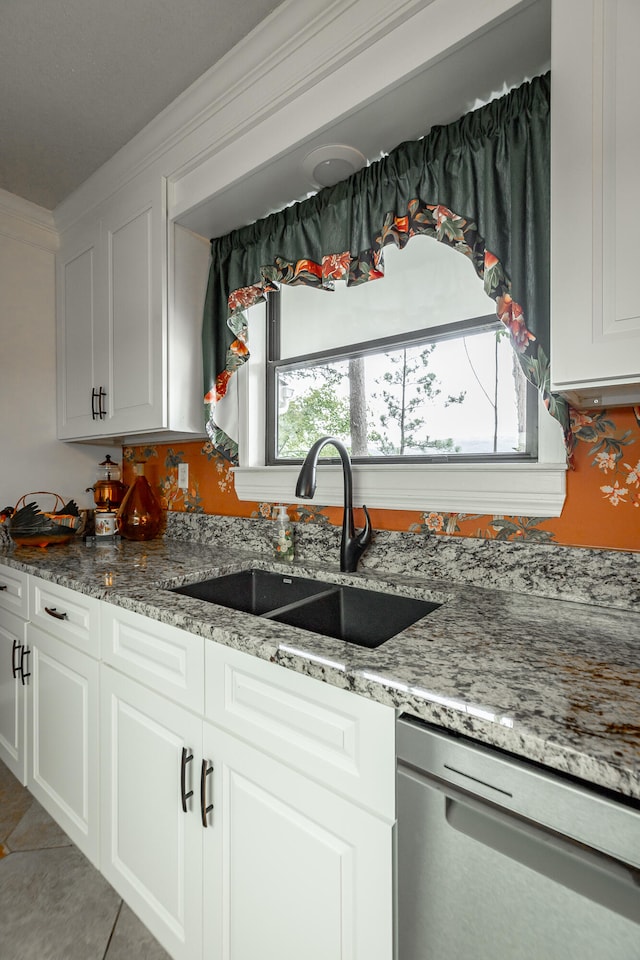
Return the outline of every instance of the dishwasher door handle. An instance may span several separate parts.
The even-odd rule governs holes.
[[[591,900],[636,923],[640,923],[640,871],[616,859],[503,809],[464,794],[452,795],[447,787],[444,791],[446,820],[452,828]]]

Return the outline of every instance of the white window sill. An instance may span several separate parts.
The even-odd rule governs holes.
[[[402,466],[381,464],[371,465],[353,465],[354,504],[383,509],[526,516],[557,517],[562,511],[566,489],[566,463],[502,463],[496,464],[420,464]],[[242,500],[291,503],[310,503],[294,497],[299,466],[265,467],[256,466],[234,468],[236,495]],[[317,487],[313,503],[324,506],[343,505],[343,475],[341,466],[320,464],[317,471]]]

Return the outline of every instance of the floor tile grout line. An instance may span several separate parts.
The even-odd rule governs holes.
[[[3,805],[4,801],[9,799],[9,794],[16,797],[20,796],[28,801],[17,822],[12,822],[6,837],[0,841],[0,848],[4,848],[5,856],[0,855],[0,874],[2,874],[2,865],[4,860],[9,860],[12,854],[35,854],[71,848],[78,850],[76,845],[61,828],[59,828],[66,838],[66,843],[46,844],[40,847],[36,846],[22,849],[12,850],[8,845],[8,841],[29,814],[35,805],[42,808],[43,818],[55,825],[56,821],[31,793],[27,787],[19,782],[4,765],[0,760],[0,781],[4,789],[5,769],[20,787],[10,782],[6,790],[2,789],[2,798],[0,802],[0,809]],[[112,885],[108,885],[116,896],[117,907],[114,919],[100,960],[108,960],[112,944],[116,943],[116,949],[122,949],[121,939],[129,940],[130,930],[126,935],[122,929],[117,940],[114,940],[117,926],[123,917],[123,911],[126,907],[122,898],[118,896]],[[142,921],[136,920],[141,926],[142,930],[161,951],[164,959],[171,960],[158,941]],[[122,925],[128,930],[131,924],[128,913]],[[100,950],[99,941],[107,933],[103,928],[102,935],[95,944],[95,949]],[[90,864],[93,869],[99,874],[94,865]],[[108,916],[106,920],[108,924]]]
[[[107,956],[115,931],[116,926],[118,922],[122,910],[123,904],[123,900],[121,899],[107,943],[105,949],[102,960],[107,960]]]
[[[5,843],[4,845],[7,852],[4,859],[11,854],[16,854],[42,852],[46,850],[60,849],[68,847],[73,845],[72,841],[66,842],[52,844],[48,844],[44,846],[34,847],[28,847],[15,849],[11,848]]]

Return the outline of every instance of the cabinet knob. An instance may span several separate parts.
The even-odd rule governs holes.
[[[0,591],[3,591],[8,589],[7,585],[5,584],[0,584]]]
[[[181,788],[181,794],[182,808],[184,813],[187,813],[187,801],[193,794],[193,789],[186,793],[186,764],[193,760],[193,754],[188,752],[187,748],[183,747],[182,749],[181,768],[180,778]]]
[[[202,823],[204,828],[208,828],[207,817],[208,813],[213,809],[213,803],[207,806],[206,803],[206,779],[213,771],[213,764],[209,764],[209,761],[203,759],[201,767],[200,799]]]

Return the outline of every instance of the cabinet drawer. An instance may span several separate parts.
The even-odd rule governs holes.
[[[32,576],[30,583],[30,603],[31,621],[50,634],[79,649],[97,659],[100,655],[100,621],[99,616],[100,602],[95,598],[87,596],[77,591]]]
[[[202,638],[175,627],[109,604],[102,604],[102,659],[123,673],[177,702],[202,715],[204,706],[204,642]]]
[[[207,718],[306,775],[383,816],[393,818],[395,807],[395,709],[209,641],[205,647],[205,706]]]
[[[0,608],[15,614],[26,620],[28,616],[28,575],[5,565],[0,563]]]

